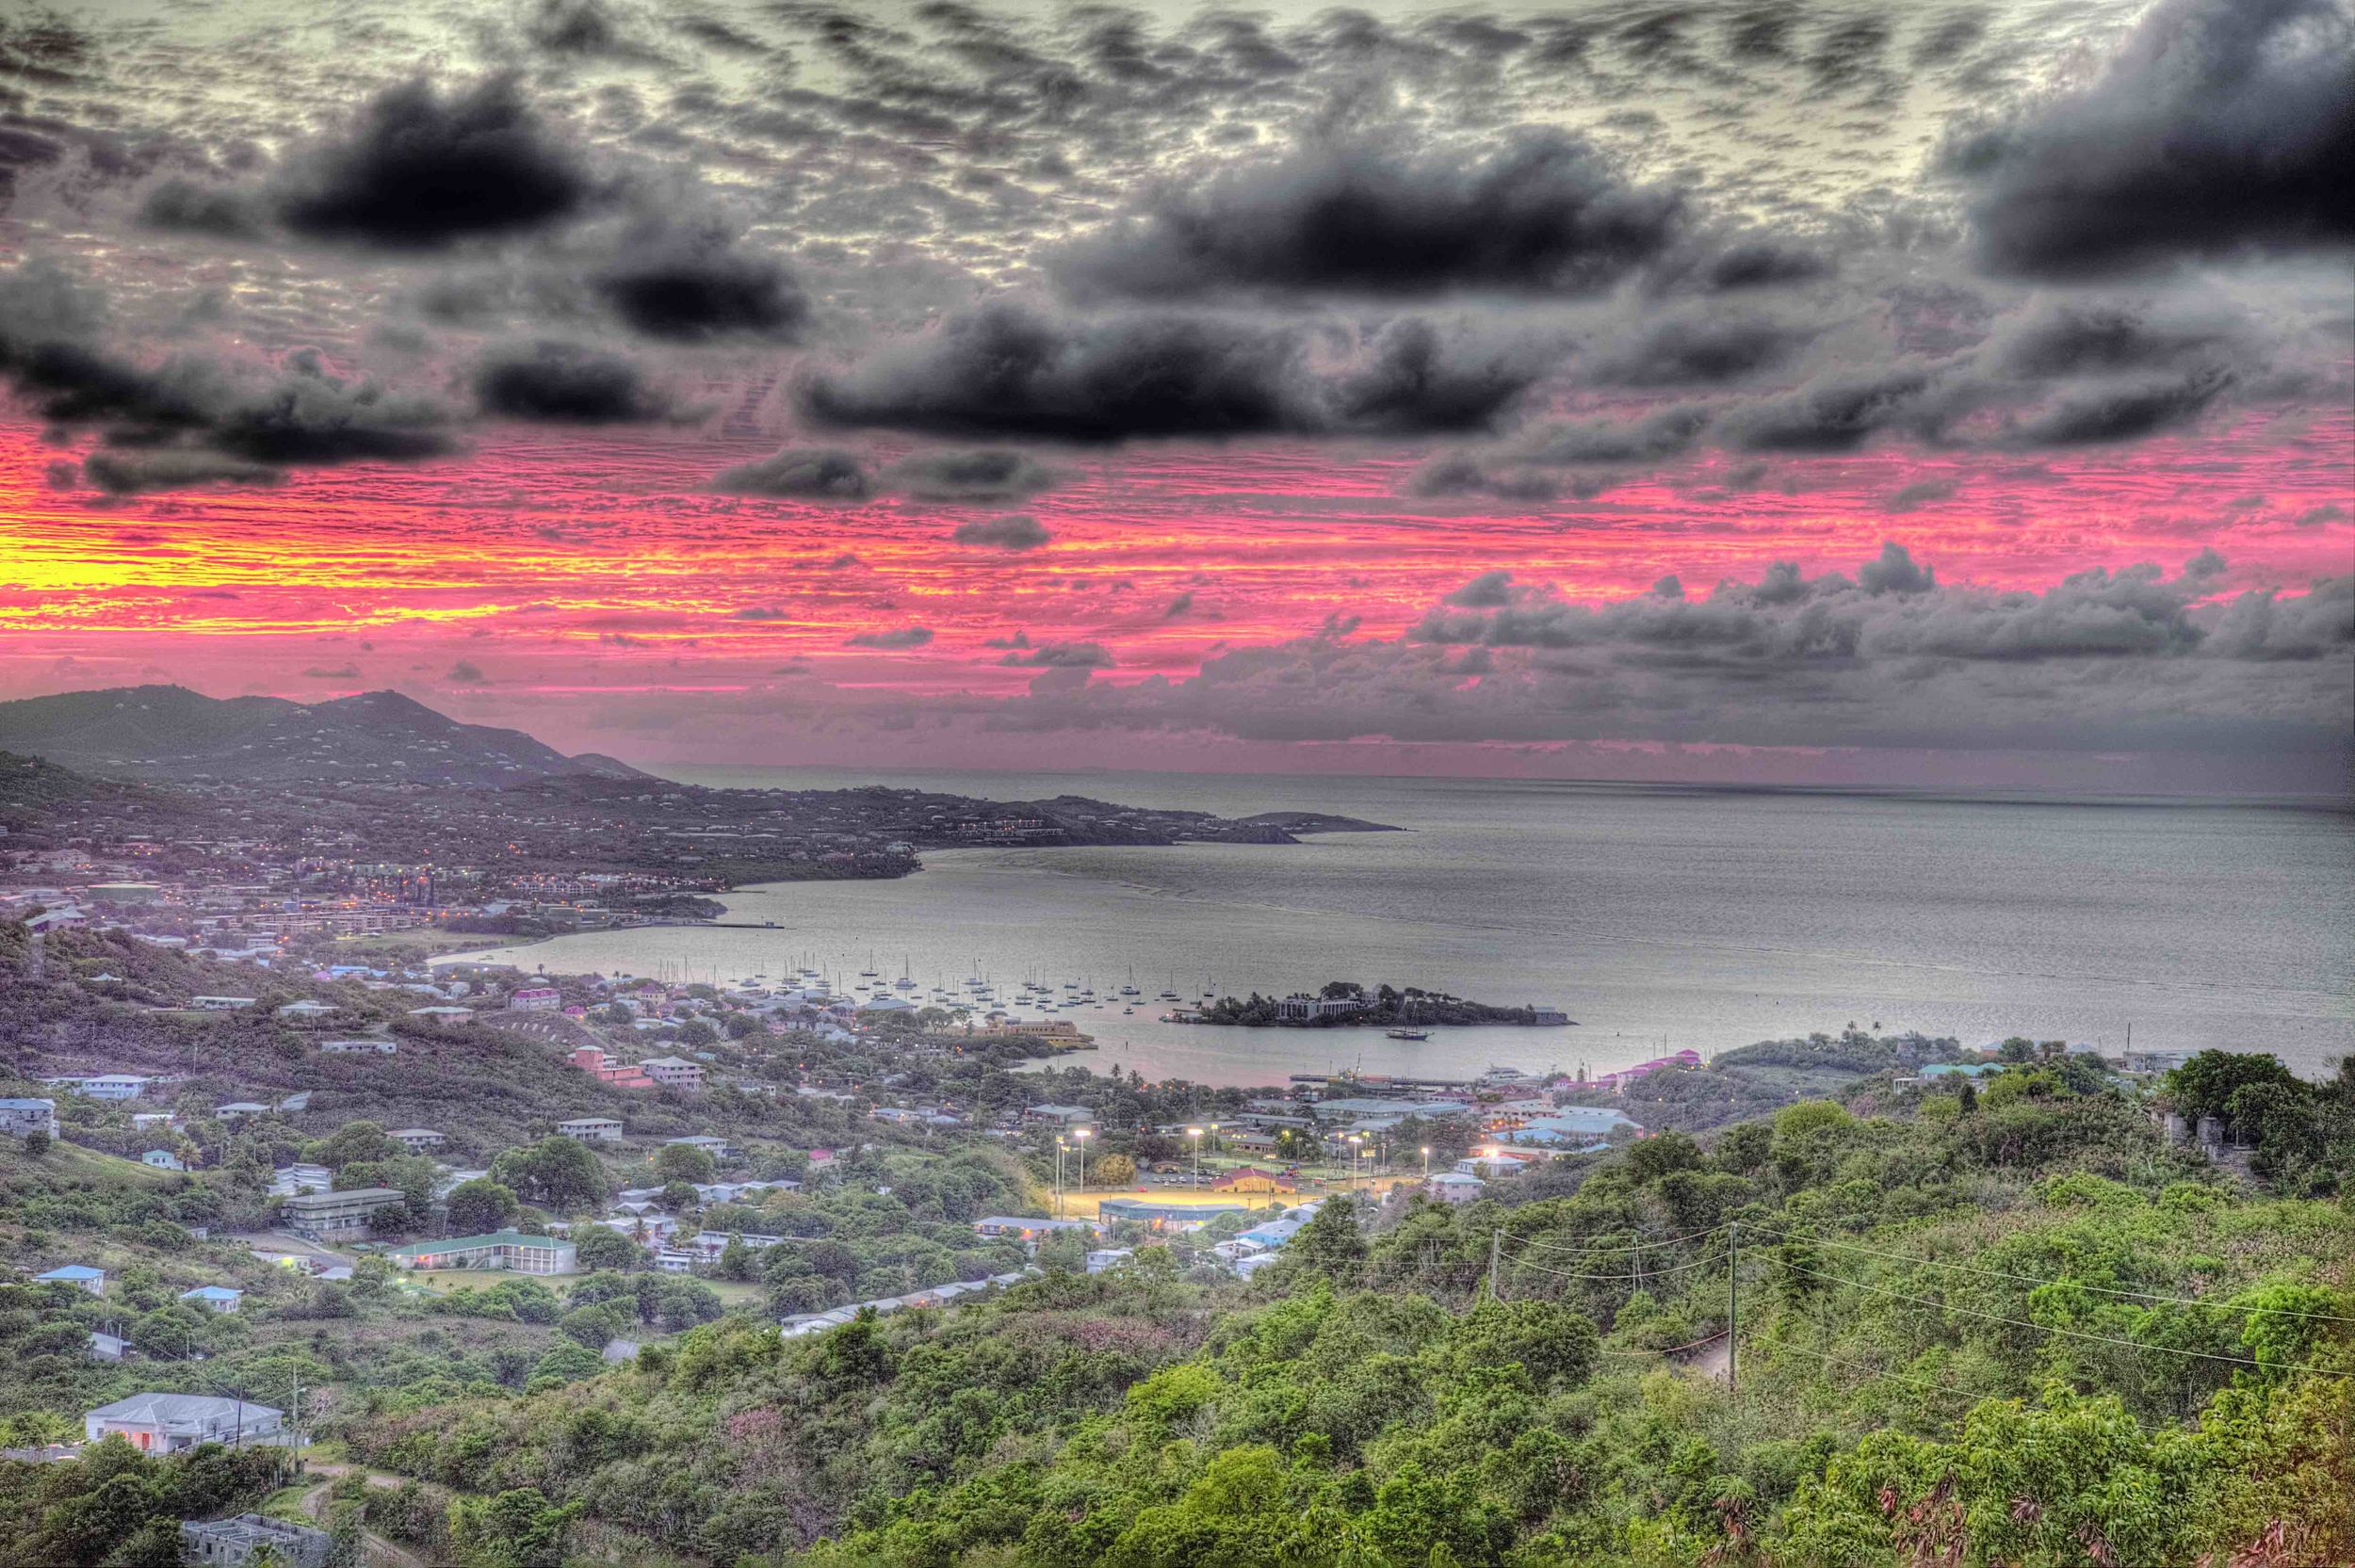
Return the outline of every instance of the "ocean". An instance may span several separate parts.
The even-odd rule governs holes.
[[[841,773],[824,769],[674,772],[701,784],[820,788],[882,783],[1010,800],[1066,794],[1237,816],[1276,809],[1322,810],[1387,823],[1406,832],[1320,835],[1296,845],[927,852],[924,871],[901,881],[780,884],[728,895],[730,917],[774,929],[643,929],[573,936],[494,953],[527,967],[731,980],[813,967],[846,983],[867,969],[955,991],[979,973],[1004,1005],[1022,979],[1090,986],[1110,1004],[1057,1010],[1099,1042],[1087,1065],[1215,1083],[1265,1083],[1332,1068],[1462,1078],[1494,1066],[1612,1068],[1688,1045],[1704,1053],[1822,1029],[1919,1030],[1982,1045],[2014,1034],[2097,1045],[2267,1050],[2312,1076],[2355,1048],[2355,816],[2316,807],[2146,800],[2064,800],[1442,779],[1111,773]],[[1240,1029],[1160,1023],[1161,992],[1283,994],[1335,979],[1417,985],[1485,1002],[1557,1006],[1575,1026],[1442,1028],[1425,1042],[1389,1041],[1380,1029]],[[1134,976],[1133,1012],[1113,994]]]

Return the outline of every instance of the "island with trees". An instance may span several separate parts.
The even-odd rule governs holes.
[[[1226,996],[1198,1009],[1181,1009],[1170,1015],[1173,1022],[1251,1026],[1326,1027],[1464,1026],[1560,1026],[1574,1023],[1555,1008],[1533,1004],[1502,1006],[1469,1000],[1448,993],[1384,982],[1370,988],[1355,980],[1330,980],[1312,995],[1303,993],[1281,998],[1252,993],[1245,997]]]

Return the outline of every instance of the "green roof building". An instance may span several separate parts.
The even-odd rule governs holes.
[[[413,1269],[507,1269],[534,1274],[553,1275],[577,1273],[577,1247],[562,1238],[504,1231],[422,1243],[396,1249],[385,1254],[398,1267]]]

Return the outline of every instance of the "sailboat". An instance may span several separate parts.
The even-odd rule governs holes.
[[[1141,994],[1134,982],[1133,964],[1129,969],[1128,981],[1119,988],[1118,994],[1127,997],[1133,997]]]
[[[909,972],[910,966],[910,958],[903,954],[903,971],[901,977],[893,982],[894,988],[902,991],[911,991],[918,989],[918,982],[915,981]]]

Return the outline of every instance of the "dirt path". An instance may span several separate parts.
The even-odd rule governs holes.
[[[323,1479],[304,1493],[299,1501],[302,1511],[316,1522],[324,1518],[328,1492],[335,1480],[349,1474],[362,1474],[370,1488],[394,1490],[405,1483],[405,1478],[338,1463],[310,1463],[307,1471]],[[430,1568],[425,1558],[372,1531],[363,1531],[366,1556],[373,1568]]]

